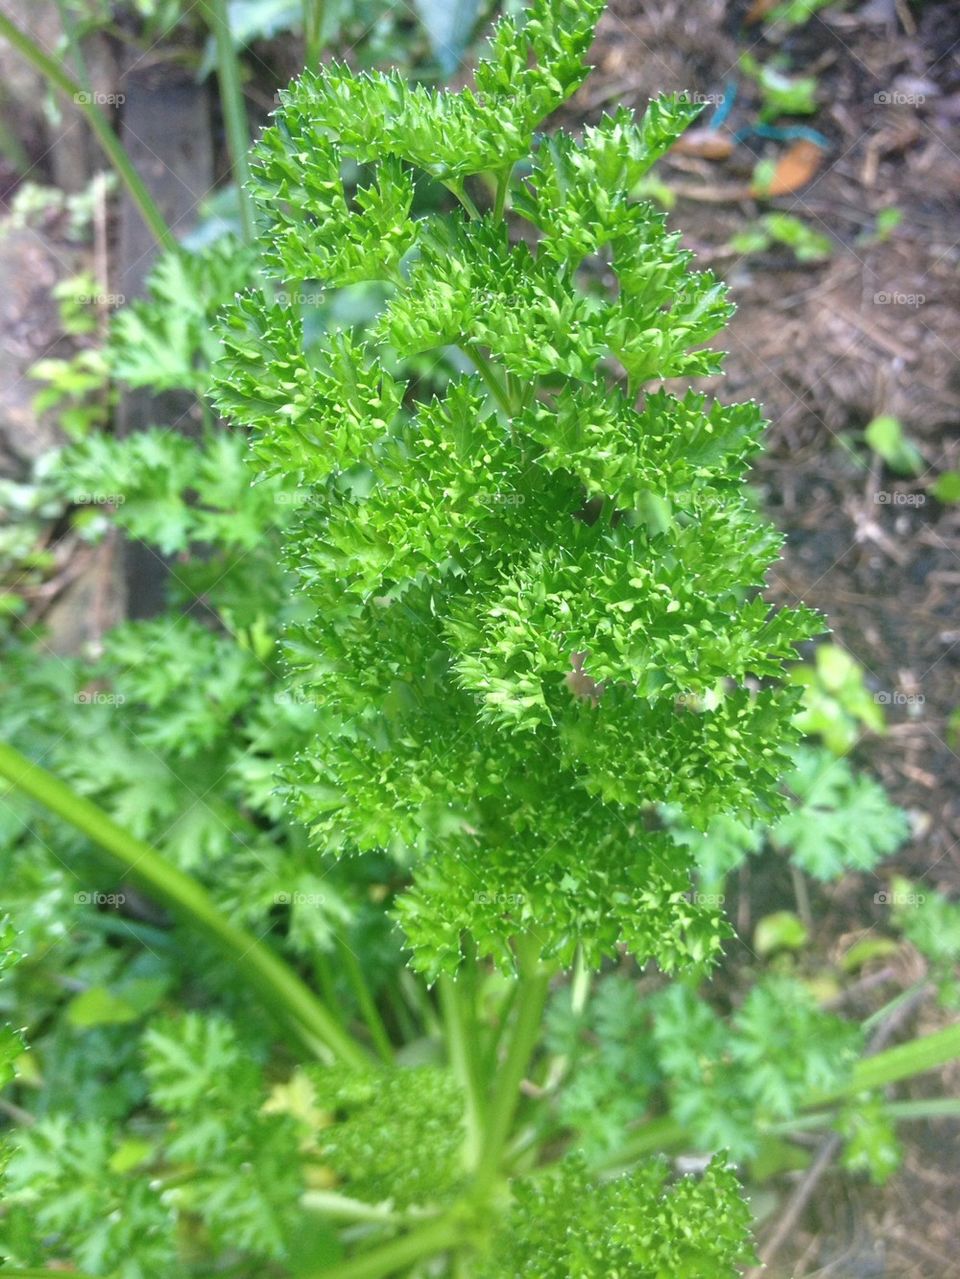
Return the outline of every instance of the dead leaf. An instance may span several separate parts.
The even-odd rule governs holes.
[[[602,682],[597,682],[584,671],[584,663],[587,656],[586,652],[572,652],[570,656],[572,670],[565,677],[566,684],[570,692],[579,699],[590,702],[593,706],[597,705],[604,692],[604,686]]]
[[[755,185],[751,186],[751,194],[758,196],[778,196],[792,193],[808,183],[820,168],[823,160],[823,150],[815,143],[806,139],[800,139],[790,146],[777,162],[772,178],[768,186],[761,189]]]
[[[673,153],[688,155],[708,159],[725,159],[732,153],[734,144],[730,136],[708,127],[689,130],[679,138],[672,148]]]
[[[754,0],[744,19],[745,26],[754,25],[763,19],[777,4],[778,0]]]

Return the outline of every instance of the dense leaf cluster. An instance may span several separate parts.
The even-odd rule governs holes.
[[[745,500],[740,485],[764,424],[754,405],[723,407],[691,393],[679,398],[653,382],[715,371],[720,357],[703,348],[730,316],[723,288],[707,273],[692,273],[677,236],[633,191],[646,169],[693,118],[686,102],[656,101],[639,123],[622,111],[577,138],[533,136],[538,125],[579,83],[598,5],[535,3],[525,24],[499,23],[473,88],[452,95],[334,66],[306,75],[290,89],[256,153],[253,188],[278,297],[250,291],[228,311],[217,393],[222,410],[250,431],[263,473],[299,477],[304,497],[288,557],[313,616],[291,630],[289,652],[299,678],[331,715],[289,773],[296,812],[320,848],[339,854],[388,849],[415,873],[400,915],[418,965],[431,974],[458,967],[461,934],[472,932],[483,953],[509,965],[511,932],[534,932],[547,953],[569,958],[579,944],[594,963],[622,942],[669,969],[709,961],[723,931],[713,912],[683,896],[691,863],[685,849],[651,827],[652,805],[671,801],[700,829],[717,813],[764,816],[778,806],[777,779],[788,765],[795,694],[778,683],[784,662],[820,623],[803,609],[773,613],[758,594],[780,541]],[[361,280],[383,281],[387,305],[365,336],[311,333],[291,297],[308,288],[335,288]],[[389,360],[459,349],[475,366],[436,399],[416,398]],[[463,213],[415,216],[412,193],[435,179],[463,200]],[[480,172],[496,176],[499,197],[491,211],[478,212],[463,181]],[[589,267],[609,265],[619,287],[611,298],[591,285]],[[501,215],[507,195],[530,229],[520,238]],[[348,164],[362,168],[354,200],[344,193]],[[515,160],[533,154],[529,178],[510,181]]]
[[[668,1186],[666,1163],[652,1163],[629,1175],[596,1185],[575,1158],[539,1178],[517,1182],[513,1207],[487,1267],[480,1271],[484,1279],[591,1279],[599,1275],[649,1279],[727,1279],[755,1258],[749,1241],[751,1212],[740,1196],[734,1174],[717,1158],[699,1179],[686,1177]]]

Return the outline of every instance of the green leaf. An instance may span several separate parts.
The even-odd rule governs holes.
[[[883,1097],[867,1095],[852,1099],[843,1109],[837,1118],[836,1129],[845,1139],[842,1158],[843,1166],[851,1172],[866,1172],[875,1186],[884,1184],[903,1162],[903,1150],[897,1138],[893,1122],[886,1112]]]
[[[781,950],[798,950],[803,948],[809,940],[809,933],[803,922],[791,911],[780,911],[766,915],[759,920],[755,928],[753,942],[755,950],[762,958]]]
[[[869,446],[880,455],[890,468],[898,473],[908,475],[916,475],[921,473],[925,466],[923,456],[916,447],[907,437],[899,420],[890,416],[880,416],[873,419],[864,430],[865,438]]]
[[[68,1020],[74,1025],[81,1028],[112,1024],[122,1024],[137,1020],[140,1014],[134,1006],[105,987],[100,986],[89,988],[70,1001],[67,1012]]]
[[[820,880],[828,882],[851,870],[869,871],[906,839],[909,828],[906,814],[890,802],[883,788],[869,777],[855,775],[845,760],[835,759],[827,753],[804,748],[797,752],[795,771],[785,779],[785,784],[798,800],[796,808],[778,822],[770,834],[776,846],[790,852],[791,858],[800,868]]]
[[[960,502],[960,471],[945,471],[940,474],[928,489],[938,501],[945,503],[955,503]]]
[[[227,236],[192,256],[181,250],[164,253],[153,267],[147,282],[147,297],[118,310],[113,319],[107,352],[110,372],[116,379],[134,387],[150,387],[153,391],[184,390],[203,395],[210,387],[209,367],[219,351],[214,322],[219,309],[250,283],[254,270],[254,253]]]

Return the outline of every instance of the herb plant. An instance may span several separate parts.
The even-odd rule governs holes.
[[[771,610],[760,592],[780,543],[742,487],[764,424],[755,404],[726,406],[665,384],[717,371],[721,356],[707,347],[731,313],[721,283],[700,272],[637,187],[697,111],[682,99],[657,99],[640,120],[621,110],[575,138],[543,124],[582,82],[601,0],[535,0],[524,17],[499,22],[470,89],[451,94],[331,63],[294,83],[252,157],[259,254],[231,245],[160,259],[150,299],[119,314],[103,359],[117,380],[204,394],[215,368],[215,401],[234,429],[208,421],[193,441],[159,429],[120,442],[92,434],[65,449],[49,500],[85,507],[75,525],[86,538],[117,527],[173,556],[169,615],[113,629],[96,655],[42,662],[11,639],[0,709],[13,741],[70,785],[1,745],[3,867],[24,957],[0,984],[3,1018],[18,1026],[35,1006],[26,1054],[15,1031],[0,1038],[0,1075],[20,1069],[0,1243],[16,1277],[48,1264],[104,1279],[418,1276],[733,1277],[751,1258],[749,1211],[727,1160],[750,1161],[805,1108],[867,1097],[842,1112],[852,1166],[875,1168],[885,1114],[877,1089],[960,1051],[954,1029],[858,1064],[859,1028],[822,1011],[801,981],[768,973],[726,1019],[695,990],[730,934],[713,887],[767,836],[821,878],[873,864],[903,834],[894,812],[829,758],[797,753],[802,688],[783,675],[798,642],[822,630],[807,609]],[[679,979],[649,992],[616,972],[626,954]],[[642,1157],[679,1146],[705,1153],[702,1176],[675,1178],[667,1161]],[[72,874],[131,898],[124,911],[92,910]],[[865,819],[861,842],[848,861],[836,835],[847,802]],[[240,286],[221,319],[222,356],[207,334],[212,314]],[[806,836],[816,817],[827,853]]]

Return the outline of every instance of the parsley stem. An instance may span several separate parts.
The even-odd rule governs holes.
[[[246,930],[236,926],[221,913],[208,893],[196,880],[168,862],[155,850],[117,825],[103,810],[7,744],[0,742],[0,776],[87,836],[128,873],[190,923],[202,928],[260,991],[269,1007],[279,1009],[302,1046],[321,1056],[324,1048],[345,1063],[360,1068],[370,1066],[370,1059],[364,1049],[340,1027],[335,1018],[287,964]]]
[[[501,221],[504,215],[506,199],[513,170],[512,166],[499,173],[497,181],[497,185],[493,215],[495,221]]]
[[[500,379],[492,362],[474,344],[465,344],[461,348],[472,362],[498,404],[509,418],[513,412],[513,407],[507,387]]]
[[[480,211],[475,203],[465,189],[462,182],[445,182],[443,184],[457,199],[467,212],[471,219],[477,219],[481,217]]]
[[[533,937],[520,937],[517,943],[519,973],[516,1013],[506,1055],[497,1075],[494,1095],[489,1110],[475,1186],[476,1195],[483,1198],[498,1176],[501,1160],[519,1100],[522,1082],[538,1040],[552,971],[541,964],[539,945]]]
[[[480,1033],[476,1015],[476,992],[474,984],[469,978],[473,973],[465,967],[458,980],[443,974],[439,980],[439,999],[444,1018],[449,1056],[455,1074],[463,1089],[466,1099],[466,1163],[471,1170],[478,1165],[481,1151],[484,1120],[484,1102],[481,1063],[479,1059]]]
[[[805,1105],[816,1106],[866,1091],[872,1091],[942,1066],[960,1057],[960,1023],[955,1023],[931,1034],[915,1038],[858,1060],[854,1066],[851,1078],[840,1086],[815,1093],[805,1101]]]
[[[324,0],[303,0],[303,24],[304,30],[305,64],[308,69],[314,69],[319,62],[322,53],[325,21],[325,5]]]
[[[339,956],[378,1054],[388,1066],[394,1062],[393,1046],[357,956],[347,943],[338,937],[335,942]]]
[[[150,230],[160,245],[168,249],[176,249],[177,242],[162,213],[131,161],[105,113],[95,102],[92,94],[84,91],[59,63],[49,56],[24,32],[0,11],[0,34],[57,90],[81,111],[120,179],[124,184]]]
[[[448,1250],[464,1239],[464,1223],[453,1214],[438,1220],[351,1259],[317,1271],[307,1273],[303,1279],[386,1279],[417,1260]]]
[[[241,229],[245,243],[252,243],[255,233],[254,220],[248,192],[249,170],[247,155],[250,143],[248,119],[243,94],[239,58],[230,27],[227,0],[201,0],[201,9],[216,46],[218,83],[225,130],[234,178],[237,185]]]
[[[325,1216],[333,1220],[348,1222],[368,1222],[404,1224],[404,1217],[384,1203],[372,1204],[357,1200],[335,1191],[319,1190],[307,1190],[301,1195],[300,1204],[305,1210]]]

